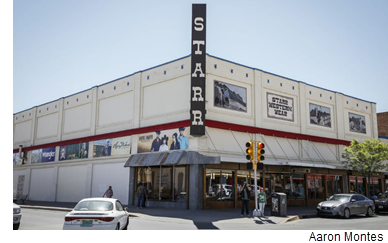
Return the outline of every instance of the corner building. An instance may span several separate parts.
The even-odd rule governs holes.
[[[272,192],[285,192],[289,206],[300,206],[315,205],[334,193],[355,191],[366,195],[366,179],[342,167],[340,161],[343,148],[349,145],[352,139],[378,138],[377,127],[376,104],[281,76],[221,59],[207,54],[206,59],[206,118],[205,122],[206,134],[200,137],[190,136],[191,70],[191,55],[187,56],[92,88],[18,113],[13,115],[14,160],[13,173],[13,196],[29,194],[29,200],[42,201],[76,202],[85,197],[101,197],[109,186],[113,186],[114,196],[127,205],[137,205],[136,190],[140,182],[146,184],[149,196],[145,206],[192,209],[241,208],[239,189],[244,180],[254,186],[253,170],[248,170],[245,155],[245,143],[251,140],[260,141],[266,145],[262,171],[258,169],[257,184],[264,187],[269,199]],[[383,191],[387,189],[383,171],[373,179],[370,190]],[[253,198],[250,207],[255,207]]]

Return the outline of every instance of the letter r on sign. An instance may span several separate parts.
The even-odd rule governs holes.
[[[202,116],[202,112],[199,110],[193,110],[192,113],[194,115],[194,119],[193,120],[192,125],[203,125]]]
[[[204,101],[204,98],[202,96],[202,88],[200,87],[192,87],[193,92],[194,90],[194,94],[192,100],[193,101]]]

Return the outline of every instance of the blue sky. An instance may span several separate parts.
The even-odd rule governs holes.
[[[14,0],[13,5],[13,16],[7,16],[8,24],[13,20],[13,54],[13,71],[9,73],[13,80],[13,114],[90,88],[110,81],[191,54],[191,10],[193,1],[135,1],[69,0],[63,1],[41,0]],[[207,53],[221,58],[361,99],[377,103],[377,112],[388,112],[388,1],[379,0],[369,1],[350,0],[304,1],[297,0],[259,1],[203,1],[207,6]]]

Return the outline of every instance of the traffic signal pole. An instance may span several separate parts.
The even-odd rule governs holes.
[[[263,155],[265,153],[264,149],[265,145],[259,141],[252,141],[252,140],[246,143],[247,150],[246,148],[246,159],[253,163],[252,165],[254,170],[254,184],[255,204],[255,209],[252,214],[254,217],[261,216],[258,209],[258,199],[257,194],[258,196],[257,185],[257,163],[261,163],[261,161],[265,159]]]

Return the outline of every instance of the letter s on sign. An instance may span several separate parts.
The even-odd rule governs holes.
[[[204,27],[203,23],[200,23],[202,22],[205,20],[201,17],[196,17],[194,20],[194,24],[197,25],[201,26],[199,27],[195,26],[194,29],[197,31],[202,31]],[[200,22],[198,21],[202,21]]]

